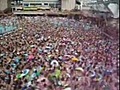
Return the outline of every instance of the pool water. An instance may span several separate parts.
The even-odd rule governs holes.
[[[16,29],[16,27],[12,26],[5,26],[5,27],[1,25],[0,26],[0,34],[4,34],[5,33],[10,32]]]

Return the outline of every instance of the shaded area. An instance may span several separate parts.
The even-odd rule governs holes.
[[[17,29],[16,27],[12,26],[1,26],[0,24],[0,33],[1,35],[6,33],[11,32]]]

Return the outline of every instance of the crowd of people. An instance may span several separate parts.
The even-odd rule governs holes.
[[[0,90],[118,90],[119,88],[119,45],[113,41],[108,38],[105,38],[102,36],[100,31],[102,27],[99,27],[91,22],[83,19],[77,21],[73,19],[69,19],[61,17],[57,17],[29,16],[18,17],[14,16],[6,19],[10,22],[5,22],[6,24],[13,23],[7,19],[16,18],[12,20],[17,23],[18,28],[15,32],[9,33],[5,35],[0,37]],[[2,23],[4,18],[3,17],[0,21]]]

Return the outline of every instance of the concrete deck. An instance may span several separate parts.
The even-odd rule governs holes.
[[[30,15],[33,14],[31,15],[36,14],[34,15],[38,14],[43,15],[44,13],[43,12],[33,11],[19,11],[17,12],[13,12],[13,14],[17,15],[21,15],[25,14],[26,15]]]

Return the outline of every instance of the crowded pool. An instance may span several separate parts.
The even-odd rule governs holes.
[[[22,25],[22,29],[12,33],[0,37],[0,90],[117,90],[119,83],[119,79],[118,81],[119,76],[117,71],[120,69],[118,64],[119,60],[119,48],[118,44],[111,40],[102,36],[100,31],[102,27],[97,27],[97,25],[93,24],[87,20],[87,23],[84,19],[82,20],[76,21],[72,19],[57,17],[49,18],[51,17],[43,17],[39,16],[35,17],[31,17],[23,16],[21,20],[19,17],[12,17],[8,19],[5,19],[1,21],[6,27],[1,26],[1,33],[18,29],[15,27],[7,27],[13,24],[8,21],[15,22],[20,22],[17,24]]]

